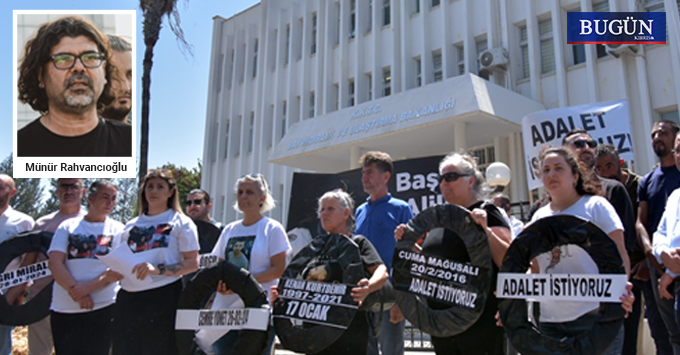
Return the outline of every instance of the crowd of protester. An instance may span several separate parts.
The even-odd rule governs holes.
[[[109,217],[116,203],[117,187],[108,180],[98,180],[90,186],[82,186],[82,179],[58,179],[56,192],[60,209],[35,221],[8,205],[16,191],[12,177],[0,174],[0,244],[25,231],[38,230],[54,233],[47,255],[54,282],[49,316],[28,327],[29,354],[81,354],[175,354],[175,313],[184,282],[199,269],[199,255],[208,252],[249,271],[274,303],[278,296],[277,284],[290,260],[291,246],[282,223],[264,215],[276,206],[265,177],[258,173],[244,175],[235,182],[236,208],[243,218],[223,225],[209,216],[212,202],[208,192],[195,188],[186,197],[186,216],[181,209],[177,186],[170,170],[151,169],[140,184],[138,216],[124,224]],[[513,238],[521,237],[523,226],[556,215],[578,216],[592,222],[614,241],[630,284],[619,300],[628,315],[604,354],[636,354],[639,319],[645,314],[658,354],[680,354],[680,298],[674,284],[680,273],[680,206],[680,127],[672,121],[655,122],[651,139],[659,164],[642,177],[627,168],[611,144],[599,144],[583,129],[566,133],[561,147],[545,147],[539,159],[546,197],[537,202],[528,221],[520,221],[511,214],[510,199],[501,193],[493,196],[474,157],[464,153],[450,153],[439,163],[439,186],[445,202],[469,210],[471,221],[481,227],[488,243],[494,281]],[[363,190],[370,196],[354,211],[354,199],[344,190],[332,190],[318,197],[318,216],[325,232],[344,234],[358,246],[366,276],[352,290],[352,298],[360,305],[370,293],[380,290],[387,281],[397,240],[401,239],[413,213],[409,204],[392,196],[387,187],[393,168],[389,154],[371,151],[361,158]],[[344,335],[321,353],[328,354],[404,354],[404,317],[398,305],[379,313],[359,310]],[[436,354],[505,354],[504,330],[498,319],[495,292],[489,292],[482,315],[457,336],[431,338]],[[542,334],[554,337],[575,336],[588,332],[599,307],[598,302],[541,301],[538,328]],[[584,250],[567,244],[536,257],[530,270],[534,273],[564,273],[595,274],[599,272]],[[416,249],[422,253],[460,262],[471,261],[462,239],[453,231],[427,234]],[[119,247],[129,249],[139,260],[128,274],[108,268],[97,256],[107,255]],[[40,279],[31,284],[15,286],[0,290],[9,304],[21,305],[50,283]],[[214,285],[217,292],[212,302],[213,310],[242,305],[239,298],[221,280]],[[238,338],[238,331],[230,331],[214,342],[211,351],[216,354],[228,353]],[[5,272],[43,260],[45,256],[33,251],[11,261]],[[0,355],[11,355],[11,326],[0,324]],[[269,354],[274,342],[274,330],[269,331],[265,349]],[[442,310],[451,306],[428,300],[428,307]],[[83,195],[88,209],[80,209]]]

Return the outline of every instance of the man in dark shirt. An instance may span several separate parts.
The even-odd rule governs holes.
[[[633,291],[635,299],[633,306],[633,310],[624,321],[624,325],[625,335],[622,355],[635,355],[637,352],[637,337],[639,325],[639,321],[642,311],[641,296],[644,289],[651,287],[649,281],[649,273],[641,241],[638,238],[638,242],[633,250],[628,252],[631,266],[631,271],[630,282],[634,284]],[[598,176],[609,179],[615,180],[625,185],[627,191],[633,205],[634,211],[638,209],[637,195],[638,185],[642,177],[622,167],[624,162],[620,157],[618,152],[614,145],[610,144],[599,144],[595,150],[595,170]]]
[[[632,203],[625,187],[618,181],[598,176],[594,173],[595,159],[595,147],[599,144],[584,129],[574,129],[567,133],[563,139],[562,144],[573,152],[575,156],[585,169],[592,172],[596,179],[600,181],[601,185],[606,197],[616,211],[622,222],[624,227],[624,238],[626,249],[629,255],[634,252],[638,240],[635,227],[636,219]],[[622,354],[623,348],[619,349],[616,345],[623,346],[625,338],[625,330],[622,328],[612,346],[604,354]]]
[[[651,131],[652,146],[655,153],[659,158],[660,165],[655,168],[641,179],[638,190],[638,229],[648,262],[650,278],[650,291],[644,293],[647,306],[648,323],[659,354],[680,354],[680,329],[675,321],[674,312],[674,300],[660,299],[658,289],[658,279],[663,275],[663,271],[657,260],[652,254],[652,237],[657,228],[663,214],[668,197],[676,188],[680,187],[680,172],[676,166],[673,152],[674,140],[680,129],[675,122],[663,120],[655,123]],[[673,291],[675,282],[667,288]]]
[[[43,115],[20,130],[17,135],[17,155],[21,157],[32,156],[131,156],[132,151],[131,126],[102,119],[97,114],[97,107],[107,105],[112,101],[111,84],[116,68],[111,63],[111,51],[109,39],[89,21],[79,16],[67,16],[42,25],[34,38],[25,44],[25,55],[20,62],[18,86],[19,99]]]

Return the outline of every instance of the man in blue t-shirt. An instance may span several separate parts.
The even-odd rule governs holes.
[[[655,341],[659,354],[680,354],[680,331],[674,317],[674,300],[660,299],[658,289],[658,280],[663,273],[663,269],[652,254],[651,239],[656,230],[665,208],[667,198],[676,188],[680,187],[680,172],[676,166],[673,151],[675,137],[680,129],[675,122],[664,120],[654,123],[651,135],[653,148],[661,163],[641,179],[638,189],[638,221],[637,230],[644,245],[645,255],[648,261],[650,282],[649,290],[645,290],[645,298],[647,305],[647,315],[651,333]],[[672,284],[668,289],[674,289]]]
[[[385,152],[371,151],[361,157],[359,162],[362,167],[362,184],[365,192],[369,194],[367,201],[356,210],[356,233],[365,236],[375,247],[387,268],[390,272],[395,244],[394,231],[399,224],[406,223],[414,216],[409,204],[402,200],[393,198],[388,191],[387,184],[391,177],[393,169],[392,158]],[[379,340],[372,336],[369,341],[367,355],[377,355],[381,351],[383,355],[404,354],[404,318],[398,306],[394,305],[393,309],[383,312]]]

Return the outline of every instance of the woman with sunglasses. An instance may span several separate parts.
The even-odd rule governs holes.
[[[488,239],[493,265],[492,288],[495,288],[498,270],[511,241],[511,232],[508,224],[500,209],[491,203],[485,201],[490,190],[474,158],[467,154],[453,153],[445,157],[439,164],[441,192],[445,201],[470,210],[472,219],[483,228]],[[491,289],[488,294],[484,310],[477,322],[458,335],[446,338],[431,337],[436,354],[484,355],[501,354],[503,346],[503,329],[496,326],[495,315],[497,311],[497,300]],[[448,229],[444,229],[442,233],[429,233],[422,245],[423,253],[461,262],[469,262],[470,258],[462,239]],[[428,305],[433,309],[448,309],[450,305],[428,300]],[[395,231],[395,237],[400,240],[403,235],[404,225],[399,225]]]
[[[388,279],[387,269],[375,248],[365,236],[351,234],[355,229],[355,222],[354,201],[348,193],[338,189],[327,192],[318,199],[318,213],[323,229],[330,234],[341,234],[347,236],[358,245],[365,273],[368,277],[359,281],[357,287],[353,288],[351,294],[354,300],[360,306],[369,294],[378,291],[384,286]],[[370,334],[369,319],[365,311],[358,310],[346,331],[332,344],[315,355],[350,354],[366,354]],[[272,305],[278,295],[275,285],[272,289]]]
[[[626,270],[626,274],[630,274],[630,265],[624,242],[623,225],[613,206],[603,197],[599,182],[593,179],[592,173],[580,169],[578,162],[570,150],[564,147],[546,148],[539,156],[543,184],[550,197],[550,202],[538,210],[532,218],[532,222],[554,215],[571,215],[583,218],[591,222],[608,234],[616,244]],[[591,329],[594,321],[598,316],[599,302],[541,301],[539,329],[544,334],[561,338],[565,336],[576,336]],[[532,261],[532,273],[578,274],[598,274],[600,270],[584,249],[574,245],[565,245],[538,256]],[[621,331],[605,354],[620,354],[624,339],[623,324],[621,324]],[[629,283],[629,292],[621,296],[622,306],[627,312],[631,312],[634,299],[630,290],[633,285]]]
[[[66,220],[55,231],[48,253],[49,257],[49,267],[56,282],[53,285],[50,322],[56,354],[109,355],[111,344],[113,309],[119,280],[124,276],[109,269],[98,259],[96,255],[105,255],[119,243],[114,240],[123,229],[123,224],[108,217],[116,205],[117,189],[113,183],[107,180],[97,180],[89,187],[87,199],[88,211],[86,215]]]
[[[248,269],[265,290],[269,293],[271,286],[276,286],[286,267],[286,255],[291,249],[284,227],[277,221],[262,215],[275,207],[275,203],[263,174],[256,173],[245,175],[237,180],[235,188],[237,200],[234,206],[235,210],[243,214],[243,219],[231,223],[225,226],[212,252],[222,260],[229,260],[239,265],[248,265]],[[218,293],[213,304],[213,309],[243,306],[242,302],[238,296],[226,288],[223,282],[219,281],[217,285]],[[238,331],[230,331],[212,345],[216,355],[226,353],[236,340],[238,335]],[[265,354],[269,353],[273,344],[274,332],[270,329],[270,338]],[[243,263],[243,258],[247,259],[247,263]]]
[[[182,287],[181,276],[198,270],[199,245],[196,228],[191,219],[183,214],[179,204],[177,187],[171,171],[154,169],[148,172],[139,191],[139,209],[140,215],[127,223],[121,235],[121,243],[145,261],[134,266],[132,270],[137,280],[152,280],[143,283],[125,278],[121,281],[122,290],[118,292],[114,320],[113,355],[144,354],[156,354],[160,355],[177,354],[177,348],[175,340],[175,317],[177,305]]]

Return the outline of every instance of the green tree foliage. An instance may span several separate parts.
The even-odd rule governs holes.
[[[29,215],[35,219],[40,216],[42,201],[43,188],[40,184],[40,178],[27,178],[25,179],[14,179],[15,185],[17,192],[14,197],[10,200],[10,205],[14,209]],[[0,172],[13,177],[13,158],[11,152],[8,157],[4,159],[0,165]]]
[[[190,169],[183,167],[178,167],[173,164],[169,163],[162,166],[161,169],[166,169],[172,171],[175,180],[177,184],[181,206],[183,211],[186,209],[185,202],[187,195],[192,189],[200,188],[202,169],[202,165],[199,160],[198,166]]]
[[[138,194],[137,196],[138,188],[137,180],[132,178],[121,178],[113,180],[118,189],[116,206],[110,216],[113,219],[121,222],[122,223],[126,223],[137,215]]]

